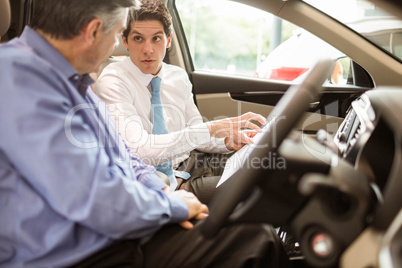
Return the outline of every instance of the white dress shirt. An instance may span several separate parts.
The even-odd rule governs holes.
[[[153,125],[151,115],[151,100],[152,90],[150,86],[150,82],[154,76],[150,74],[143,74],[138,67],[133,64],[129,57],[122,61],[110,64],[104,69],[96,84],[95,93],[108,104],[109,111],[115,118],[118,130],[130,149],[137,154],[146,164],[157,165],[172,160],[175,167],[188,157],[190,151],[196,148],[205,152],[225,153],[229,152],[224,144],[224,139],[211,138],[208,129],[201,116],[193,100],[192,86],[185,71],[178,67],[164,63],[158,75],[161,79],[161,98],[164,115],[169,134],[157,135],[152,134]]]

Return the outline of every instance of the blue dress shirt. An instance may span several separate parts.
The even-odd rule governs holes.
[[[153,167],[147,166],[137,159],[129,156],[107,112],[106,106],[100,102],[88,87],[93,82],[88,75],[79,75],[63,56],[31,28],[26,27],[21,37],[0,46],[0,267],[55,267],[66,266],[80,261],[117,240],[125,238],[138,238],[150,235],[167,223],[174,223],[186,220],[188,213],[188,208],[182,199],[172,195],[165,195],[161,189],[164,185],[155,174]]]

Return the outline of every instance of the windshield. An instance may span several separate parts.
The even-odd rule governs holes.
[[[346,25],[357,32],[361,34],[373,43],[389,52],[401,60],[402,58],[402,20],[399,19],[381,10],[373,4],[365,0],[303,0],[307,3],[311,5]]]

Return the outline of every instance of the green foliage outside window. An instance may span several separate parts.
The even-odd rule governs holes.
[[[270,47],[271,37],[274,31],[273,26],[274,15],[235,2],[224,0],[207,0],[203,1],[183,0],[176,0],[176,5],[182,22],[193,59],[193,62],[196,70],[211,70],[224,73],[253,76],[258,66],[270,52]],[[282,42],[292,35],[292,31],[298,27],[287,22],[283,22],[281,32]]]

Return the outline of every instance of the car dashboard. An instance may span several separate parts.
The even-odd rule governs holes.
[[[381,189],[383,189],[392,167],[393,159],[395,155],[395,130],[388,124],[381,111],[383,110],[382,106],[373,107],[371,99],[375,102],[378,94],[364,94],[353,102],[349,111],[346,117],[335,136],[334,141],[339,151],[338,154],[344,159],[351,163],[359,170],[363,172]]]
[[[376,233],[393,233],[386,235],[388,243],[383,238],[379,244],[371,245],[367,242],[360,246],[382,247],[381,251],[389,252],[381,256],[388,256],[387,265],[379,265],[379,267],[398,267],[402,264],[401,255],[394,252],[401,252],[402,224],[402,198],[400,194],[402,187],[402,120],[400,116],[402,112],[402,91],[395,88],[380,87],[363,94],[353,102],[332,141],[324,141],[293,133],[281,146],[279,152],[286,158],[289,165],[294,171],[297,163],[298,169],[303,171],[298,176],[298,191],[309,198],[299,202],[306,202],[291,221],[290,227],[300,243],[304,257],[315,267],[328,267],[337,262],[333,256],[341,255],[343,251],[347,252],[350,245],[362,237],[363,232],[369,229]],[[319,246],[313,247],[314,242],[326,236],[325,243],[335,245],[324,256],[318,251]],[[341,267],[366,267],[349,263]],[[352,256],[351,260],[356,261],[356,257]],[[291,174],[289,178],[295,175]]]
[[[376,115],[367,96],[364,95],[351,104],[352,106],[337,133],[334,140],[337,146],[342,157],[351,159],[356,158],[358,152],[358,148],[362,146],[366,142],[368,137],[370,136],[374,129]]]
[[[402,263],[400,252],[402,252],[402,246],[400,242],[402,238],[402,199],[400,193],[402,186],[402,159],[402,123],[401,112],[402,94],[400,89],[394,88],[378,88],[364,94],[353,102],[344,120],[334,138],[340,156],[352,164],[356,169],[364,173],[370,181],[378,200],[373,206],[371,221],[366,224],[376,233],[385,233],[378,246],[380,253],[376,256],[379,267],[400,267]],[[359,245],[365,247],[368,243],[363,243]]]

